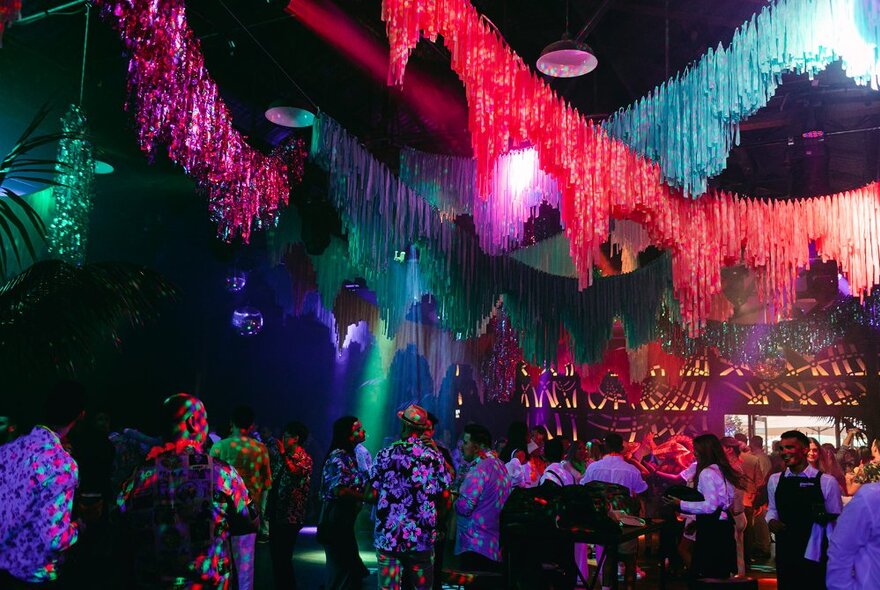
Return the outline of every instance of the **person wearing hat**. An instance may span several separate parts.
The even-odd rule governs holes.
[[[428,411],[414,404],[397,413],[401,423],[401,438],[377,453],[370,475],[371,487],[377,506],[374,541],[377,552],[379,571],[379,586],[385,589],[396,590],[402,588],[428,590],[433,587],[433,547],[436,535],[437,504],[441,495],[447,492],[451,484],[451,476],[440,453],[423,441],[422,435],[429,426]]]

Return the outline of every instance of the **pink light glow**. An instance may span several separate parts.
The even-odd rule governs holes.
[[[367,31],[333,3],[328,0],[291,0],[286,8],[287,12],[295,17],[340,53],[370,75],[378,84],[384,86],[388,76],[389,50],[372,36]],[[467,112],[461,99],[419,70],[413,69],[407,72],[406,83],[402,90],[402,99],[424,121],[443,128],[453,129],[460,128],[467,120]]]

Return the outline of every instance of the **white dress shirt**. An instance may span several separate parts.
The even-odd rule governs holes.
[[[575,477],[567,467],[567,461],[562,461],[557,463],[553,463],[547,466],[543,474],[540,479],[539,485],[549,481],[554,484],[560,486],[566,486],[578,484]]]
[[[697,489],[705,498],[701,501],[681,501],[681,511],[691,514],[712,514],[720,507],[722,511],[719,520],[727,520],[726,509],[732,505],[734,500],[734,486],[725,479],[719,467],[714,464],[703,469],[700,473],[697,484]]]
[[[779,481],[781,476],[788,477],[815,478],[819,471],[814,467],[808,465],[801,473],[792,473],[787,467],[783,474],[777,473],[771,475],[768,484],[768,492],[769,506],[765,518],[768,523],[779,518],[775,496]],[[824,500],[826,514],[840,514],[843,510],[840,486],[836,479],[831,475],[823,473],[819,482]],[[806,558],[817,562],[821,557],[821,548],[823,528],[820,524],[813,524],[810,537],[805,554]],[[830,535],[834,523],[829,523],[825,528],[825,532]]]
[[[580,483],[584,484],[593,481],[599,481],[607,483],[619,484],[629,488],[634,495],[646,491],[648,487],[639,469],[625,461],[621,455],[609,454],[588,466]]]
[[[874,590],[880,588],[880,483],[864,484],[846,507],[839,518],[829,544],[826,581],[828,590]]]

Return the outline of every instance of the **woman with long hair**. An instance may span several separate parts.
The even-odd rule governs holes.
[[[829,452],[817,439],[810,437],[807,455],[808,464],[823,473],[829,474],[835,478],[840,486],[842,495],[846,495],[846,483],[843,471],[838,462],[833,452]]]
[[[691,581],[703,578],[728,578],[737,572],[736,545],[731,509],[734,503],[735,488],[742,487],[741,477],[730,464],[717,437],[712,434],[703,434],[693,440],[694,453],[696,460],[696,472],[697,490],[704,496],[702,501],[683,501],[677,498],[665,498],[666,503],[677,505],[682,512],[696,515],[696,538],[691,566]]]
[[[358,469],[355,447],[365,440],[365,432],[359,419],[353,416],[345,416],[334,421],[332,439],[329,451],[322,470],[322,479],[320,495],[322,503],[317,532],[318,541],[324,545],[326,560],[326,590],[357,590],[362,588],[362,579],[369,574],[360,557],[354,530],[355,521],[365,497],[365,487],[367,476]]]

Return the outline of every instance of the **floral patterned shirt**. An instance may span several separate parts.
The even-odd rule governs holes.
[[[303,526],[310,490],[311,477],[313,465],[311,457],[300,445],[291,453],[281,454],[280,445],[276,440],[270,444],[270,455],[272,459],[272,469],[274,484],[269,494],[269,504],[267,508],[267,517],[270,522],[284,522],[296,526]]]
[[[127,535],[135,551],[134,565],[137,586],[144,588],[229,589],[233,569],[230,553],[230,536],[256,532],[256,523],[245,484],[234,468],[193,446],[162,451],[154,457],[152,452],[145,463],[135,471],[125,484],[117,501]]]
[[[44,427],[37,426],[29,433],[0,446],[0,569],[21,580],[33,583],[47,582],[57,578],[57,565],[62,553],[76,542],[78,530],[76,524],[71,522],[71,515],[74,492],[78,484],[78,466],[68,452],[64,450],[57,435]]]
[[[494,456],[490,455],[477,461],[468,472],[462,484],[459,497],[454,504],[457,515],[457,535],[455,553],[476,552],[494,561],[501,562],[500,539],[500,516],[502,508],[510,493],[512,485],[505,465]]]
[[[396,442],[378,452],[371,473],[371,487],[378,492],[377,514],[375,526],[374,545],[379,550],[397,552],[412,552],[432,549],[436,534],[437,509],[434,497],[450,488],[451,476],[440,453],[424,445],[418,438]]]
[[[323,467],[322,477],[321,500],[336,500],[335,490],[341,487],[350,487],[362,491],[366,483],[365,474],[359,469],[356,457],[353,452],[347,452],[342,449],[335,449],[328,456]]]
[[[870,462],[855,470],[856,474],[854,480],[855,483],[862,484],[880,482],[880,463]]]

